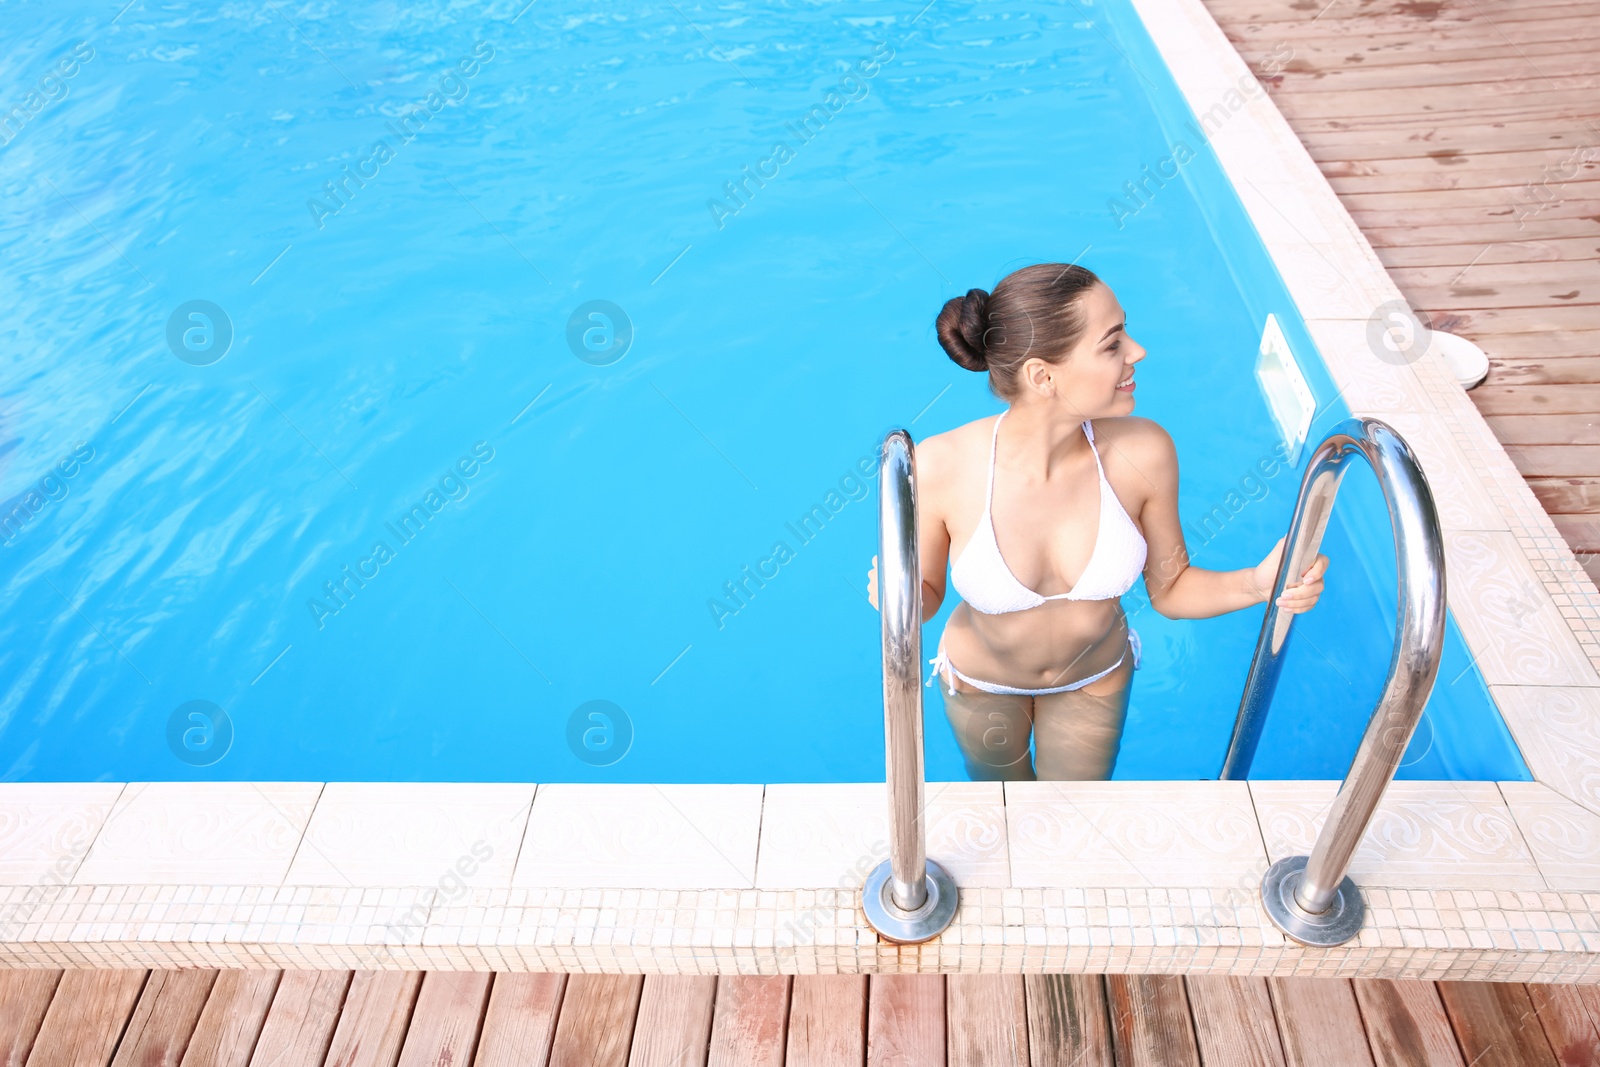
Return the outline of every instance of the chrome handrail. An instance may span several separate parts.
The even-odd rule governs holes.
[[[1263,881],[1263,899],[1269,916],[1288,936],[1306,945],[1341,945],[1359,932],[1366,907],[1348,873],[1350,861],[1403,757],[1435,681],[1442,652],[1445,622],[1445,574],[1442,539],[1432,493],[1411,449],[1394,429],[1377,418],[1350,418],[1339,425],[1317,448],[1307,465],[1221,775],[1225,780],[1247,777],[1282,666],[1293,615],[1282,614],[1275,603],[1291,575],[1301,575],[1316,557],[1348,462],[1359,455],[1372,467],[1385,498],[1394,534],[1398,589],[1397,628],[1386,684],[1310,856],[1287,857],[1271,865]]]
[[[867,876],[862,901],[867,920],[882,937],[898,943],[918,943],[938,936],[954,919],[958,891],[948,872],[926,856],[924,823],[924,768],[921,663],[922,587],[918,548],[914,450],[910,436],[904,429],[887,434],[881,449],[879,471],[879,603],[882,632],[883,684],[890,855]]]

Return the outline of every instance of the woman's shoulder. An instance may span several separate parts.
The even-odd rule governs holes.
[[[916,444],[919,453],[924,451],[945,455],[967,451],[980,441],[986,450],[998,415],[992,415],[928,436]]]
[[[963,487],[974,478],[980,479],[987,469],[988,451],[996,416],[988,416],[927,437],[915,443],[919,482],[931,491],[954,490],[960,493]]]
[[[1149,418],[1133,415],[1125,415],[1091,420],[1096,441],[1114,442],[1121,448],[1128,448],[1155,453],[1174,452],[1175,448],[1171,436],[1160,424]]]
[[[1101,449],[1102,460],[1109,473],[1122,466],[1130,466],[1143,474],[1176,467],[1176,447],[1171,436],[1158,422],[1141,416],[1129,415],[1091,420],[1096,441],[1113,447]],[[1148,484],[1148,476],[1135,480]]]

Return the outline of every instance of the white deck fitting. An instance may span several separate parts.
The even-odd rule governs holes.
[[[548,785],[275,783],[0,785],[0,965],[429,968],[693,973],[1027,971],[1325,974],[1522,981],[1600,980],[1600,597],[1482,418],[1434,354],[1405,367],[1377,360],[1365,340],[1369,316],[1400,294],[1275,105],[1261,92],[1225,122],[1211,140],[1352,412],[1386,419],[1412,443],[1434,488],[1446,534],[1449,606],[1536,783],[1410,782],[1393,785],[1353,865],[1370,911],[1359,939],[1335,950],[1289,944],[1261,915],[1256,889],[1269,860],[1307,848],[1337,786],[1328,782],[929,783],[929,854],[951,868],[963,890],[955,926],[927,946],[882,944],[858,910],[855,888],[887,849],[883,785]],[[1133,0],[1194,111],[1203,115],[1251,74],[1198,0]]]

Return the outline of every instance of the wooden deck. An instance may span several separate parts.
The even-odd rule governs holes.
[[[1471,396],[1593,579],[1600,580],[1600,3],[1592,0],[1205,0],[1205,4],[1268,90],[1411,303],[1435,327],[1473,339],[1490,355],[1492,372]]]
[[[879,976],[717,977],[389,972],[76,970],[0,972],[0,1065],[7,1067],[564,1067],[834,1067],[844,1065],[1095,1067],[1150,1065],[1506,1067],[1600,1065],[1600,986],[1154,976]]]

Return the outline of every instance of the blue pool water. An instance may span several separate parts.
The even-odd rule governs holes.
[[[1181,506],[1198,566],[1254,565],[1284,530],[1300,474],[1252,474],[1278,441],[1252,371],[1264,317],[1276,313],[1322,401],[1312,440],[1346,415],[1268,258],[1127,3],[576,4],[168,5],[120,4],[16,3],[5,6],[0,129],[0,494],[9,523],[0,553],[0,779],[867,781],[883,775],[877,619],[863,592],[875,540],[875,446],[896,425],[921,437],[998,410],[982,383],[941,354],[931,324],[943,300],[1026,263],[1080,257],[1113,285],[1150,357],[1141,368],[1138,411],[1170,429],[1182,457]],[[1256,775],[1333,778],[1342,773],[1383,680],[1393,628],[1393,548],[1371,474],[1352,471],[1324,546],[1334,563],[1323,605],[1300,621]],[[1128,598],[1146,649],[1117,778],[1214,777],[1226,744],[1262,610],[1195,623],[1164,620]],[[1510,779],[1527,776],[1452,623],[1438,686],[1401,776]],[[1108,203],[1184,138],[1197,155],[1132,214]],[[928,690],[928,777],[964,777],[934,689]],[[1218,505],[1228,518],[1203,536],[1194,524]]]

